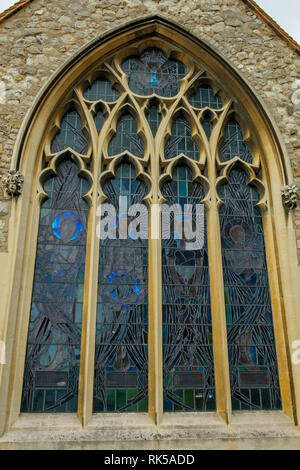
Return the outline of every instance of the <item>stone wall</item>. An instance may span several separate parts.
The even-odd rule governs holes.
[[[206,40],[228,59],[252,85],[256,92],[269,107],[281,131],[288,150],[295,179],[300,183],[300,140],[299,136],[300,106],[295,98],[295,94],[299,97],[300,57],[240,0],[50,0],[34,0],[31,4],[0,24],[0,78],[5,86],[5,97],[0,93],[0,174],[9,169],[16,137],[24,117],[41,87],[56,69],[84,44],[113,27],[148,14],[160,13],[174,20],[202,39]],[[0,197],[0,251],[7,251],[7,232],[8,202]],[[300,259],[300,211],[295,214]]]

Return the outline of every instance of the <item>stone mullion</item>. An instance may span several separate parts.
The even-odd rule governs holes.
[[[149,340],[148,344],[149,356],[149,414],[152,420],[157,424],[161,423],[163,412],[163,369],[162,364],[163,360],[162,351],[162,291],[161,258],[161,242],[160,238],[155,238],[156,236],[160,237],[160,214],[158,201],[158,197],[153,197],[150,214],[149,247],[148,291]],[[157,187],[154,186],[153,192],[157,192]]]
[[[211,186],[210,205],[207,211],[207,230],[208,250],[210,285],[210,291],[212,318],[213,348],[214,354],[215,377],[216,399],[217,411],[220,417],[228,424],[231,412],[231,398],[229,368],[225,307],[224,286],[222,263],[222,256],[220,227],[216,186],[216,174],[215,165],[210,161],[208,164],[208,177]]]
[[[89,422],[92,416],[93,402],[94,363],[95,353],[96,320],[97,298],[97,291],[98,277],[99,241],[96,235],[97,222],[96,220],[97,202],[96,191],[93,195],[91,208],[89,212],[86,254],[86,260],[82,322],[81,358],[80,363],[79,392],[78,403],[78,417],[84,427]]]
[[[209,203],[207,206],[207,229],[208,251],[210,283],[210,291],[212,318],[213,343],[215,374],[216,404],[218,416],[229,425],[232,408],[231,401],[230,375],[227,338],[226,314],[225,305],[222,253],[220,223],[218,210],[220,203],[217,192],[217,181],[218,177],[217,168],[217,157],[220,133],[232,102],[228,101],[220,117],[213,130],[210,140],[210,150],[207,160],[207,176],[210,183],[210,192]]]
[[[93,408],[93,394],[94,372],[95,348],[96,324],[97,297],[98,271],[99,249],[99,240],[96,234],[97,224],[98,188],[98,176],[101,166],[101,159],[98,153],[98,136],[94,120],[85,103],[81,93],[76,90],[76,93],[81,105],[89,126],[92,144],[93,172],[94,179],[89,211],[86,252],[86,258],[83,305],[82,320],[82,330],[78,400],[78,417],[83,427],[89,422],[92,416]]]

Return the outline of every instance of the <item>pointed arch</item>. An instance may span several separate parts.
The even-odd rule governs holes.
[[[23,166],[22,161],[24,157],[24,144],[28,137],[28,132],[37,114],[47,107],[49,112],[43,117],[49,120],[49,115],[66,92],[66,88],[72,88],[82,73],[92,67],[99,58],[104,58],[110,53],[121,48],[123,44],[129,45],[136,42],[138,38],[148,39],[150,37],[157,37],[182,47],[184,41],[186,41],[184,49],[202,64],[207,65],[215,78],[222,77],[223,87],[243,105],[244,110],[247,110],[249,121],[255,123],[262,132],[259,139],[262,143],[266,138],[272,145],[274,154],[263,157],[268,160],[275,160],[280,172],[282,183],[290,183],[292,175],[288,154],[279,129],[266,105],[255,92],[251,84],[242,77],[232,64],[208,43],[192,34],[177,23],[161,15],[151,15],[131,21],[120,27],[116,27],[90,42],[81,48],[66,61],[50,78],[37,96],[24,121],[20,130],[14,150],[12,162],[12,167],[19,169]],[[60,90],[56,90],[56,83],[60,83]]]
[[[249,131],[257,143],[261,160],[261,172],[266,184],[270,211],[265,220],[267,255],[270,268],[273,303],[276,307],[276,330],[281,332],[279,344],[281,380],[285,396],[285,413],[293,419],[297,412],[300,418],[299,405],[300,397],[297,397],[297,410],[291,396],[291,382],[296,379],[291,373],[292,366],[287,359],[286,353],[289,349],[287,334],[293,326],[287,322],[284,314],[285,310],[294,310],[291,299],[294,295],[291,285],[283,289],[283,277],[290,280],[292,273],[284,259],[284,247],[288,240],[286,219],[281,203],[280,186],[291,182],[291,170],[286,150],[278,129],[269,111],[251,87],[232,65],[211,46],[193,35],[174,22],[160,16],[150,16],[142,19],[138,19],[110,31],[83,47],[58,69],[37,96],[21,127],[14,151],[12,166],[24,173],[25,183],[22,199],[13,202],[16,229],[11,246],[18,247],[17,255],[13,255],[9,277],[11,281],[7,311],[8,358],[13,364],[4,377],[0,403],[1,411],[5,409],[5,423],[1,423],[0,432],[9,428],[19,415],[20,387],[19,371],[24,361],[26,345],[24,334],[26,319],[24,312],[28,312],[32,289],[30,283],[34,270],[33,263],[28,261],[37,237],[36,229],[39,211],[39,201],[36,195],[36,183],[43,164],[45,138],[49,128],[55,120],[57,108],[64,97],[72,94],[82,79],[91,72],[99,61],[105,64],[106,72],[113,76],[117,72],[109,65],[109,59],[124,46],[134,47],[135,43],[145,41],[150,45],[161,42],[176,50],[176,57],[188,55],[193,61],[206,69],[210,82],[219,84],[221,76],[225,95],[234,99],[234,106],[249,124]],[[91,325],[91,336],[95,331],[96,318],[87,316],[88,309],[96,309],[92,291],[97,288],[97,279],[94,273],[98,260],[96,243],[91,243],[86,276],[88,299],[83,309],[83,319],[86,328]],[[90,194],[95,207],[101,199],[98,186],[101,170],[97,148],[97,140],[108,131],[108,124],[104,122],[99,136],[94,133],[91,137],[91,152],[94,156],[92,164],[86,159],[86,164],[92,166],[94,174]],[[215,122],[210,141],[205,143],[206,159],[213,159],[218,148],[218,138],[227,113],[219,108],[214,114]],[[88,365],[82,377],[78,415],[83,425],[91,419],[91,411],[87,410],[82,395],[87,394],[91,400],[90,381],[91,371]],[[157,194],[154,204],[159,202],[159,163],[154,162],[151,195]],[[81,355],[81,364],[88,364],[88,353],[94,346],[91,337],[85,337],[83,342],[87,352]],[[228,423],[230,411],[224,404],[229,403],[226,397],[218,403],[219,415]],[[158,397],[154,392],[155,397],[150,404],[150,416],[158,422],[161,418],[161,410],[153,409]],[[154,281],[156,308],[159,303],[158,284],[162,278],[160,274]],[[173,105],[172,96],[162,110],[163,120]],[[96,231],[95,216],[89,218],[89,235]],[[156,142],[163,142],[163,121],[157,131]],[[180,85],[180,92],[184,93],[189,82],[184,76]],[[159,251],[154,244],[149,251],[159,260]],[[209,209],[214,195],[211,190],[205,203]],[[153,379],[150,387],[157,392],[161,384]],[[160,153],[152,139],[149,152]],[[210,234],[217,228],[209,217]],[[204,161],[198,166],[198,174],[204,169]],[[221,305],[222,299],[215,299],[215,307]],[[202,72],[200,66],[194,70],[200,77]],[[148,122],[143,114],[140,121],[144,124]],[[281,234],[278,233],[277,224],[281,225]],[[154,325],[149,325],[153,335]],[[220,258],[220,253],[216,253],[216,259]],[[210,179],[211,175],[200,176]],[[232,106],[228,100],[228,109]],[[158,339],[156,346],[161,345]],[[216,245],[212,244],[210,250]]]

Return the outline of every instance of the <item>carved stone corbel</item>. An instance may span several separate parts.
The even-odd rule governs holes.
[[[8,170],[7,174],[1,177],[1,182],[4,189],[7,195],[12,196],[19,196],[22,192],[22,188],[24,181],[24,177],[19,171],[15,170]]]
[[[289,210],[295,209],[298,205],[298,199],[300,195],[300,189],[296,184],[292,184],[290,185],[284,186],[281,191],[282,191],[282,198],[284,206]]]

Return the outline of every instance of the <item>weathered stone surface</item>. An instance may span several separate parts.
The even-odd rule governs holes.
[[[219,22],[221,23],[217,23],[212,26],[212,31],[216,32],[217,33],[221,32],[225,30],[225,23],[223,22]]]
[[[9,214],[8,213],[8,203],[3,201],[0,201],[0,214],[1,216]]]

